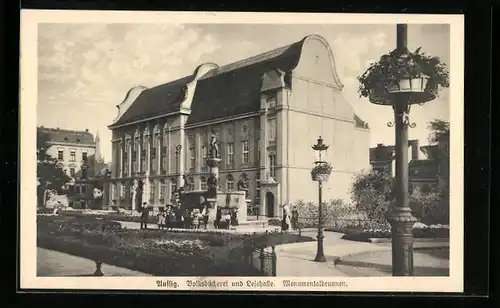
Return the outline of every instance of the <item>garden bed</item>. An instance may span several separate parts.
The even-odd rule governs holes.
[[[254,246],[259,248],[314,239],[292,235],[282,235],[278,233],[258,234],[253,235],[229,233],[172,232],[161,230],[129,230],[121,228],[121,224],[106,217],[95,217],[86,215],[74,216],[39,216],[37,218],[37,246],[117,266],[158,276],[255,276],[259,273],[253,268],[230,257],[230,253],[252,238]]]
[[[47,216],[38,216],[37,227],[38,225],[37,243],[39,247],[58,251],[113,265],[154,275],[166,276],[219,275],[226,274],[224,260],[227,259],[228,250],[242,242],[249,235],[198,233],[194,234],[186,233],[174,233],[159,231],[123,230],[119,223],[91,217]],[[249,269],[243,268],[236,269],[232,266],[232,270],[236,270],[245,275]]]

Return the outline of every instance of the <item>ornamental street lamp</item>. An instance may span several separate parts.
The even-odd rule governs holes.
[[[393,276],[414,276],[413,253],[413,243],[414,241],[412,233],[413,226],[417,220],[411,213],[411,209],[409,206],[408,183],[408,127],[415,127],[415,123],[410,123],[409,116],[410,108],[412,104],[422,104],[435,98],[433,94],[426,91],[427,78],[424,76],[407,76],[388,86],[388,100],[382,104],[391,105],[394,111],[394,122],[386,123],[390,127],[395,127],[395,168],[396,170],[394,186],[396,201],[394,205],[386,212],[386,217],[391,226],[392,232],[392,264]],[[404,61],[408,58],[407,39],[407,24],[397,24],[397,50],[399,53],[399,60]]]
[[[314,261],[319,262],[326,262],[326,259],[324,255],[323,238],[324,238],[323,231],[323,224],[322,201],[322,182],[327,181],[332,170],[332,168],[330,164],[323,160],[323,151],[328,151],[326,150],[330,147],[322,142],[324,141],[320,135],[316,144],[311,147],[318,153],[318,160],[314,162],[315,166],[312,170],[311,173],[312,180],[318,182],[318,196],[319,200],[318,215],[317,252],[316,256]]]

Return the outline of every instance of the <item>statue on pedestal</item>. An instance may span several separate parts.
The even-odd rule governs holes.
[[[132,196],[131,200],[132,202],[132,209],[136,209],[137,205],[137,191],[139,186],[138,183],[137,179],[135,179],[133,183],[132,190],[131,188]]]
[[[217,142],[215,133],[212,133],[210,139],[210,146],[209,157],[212,158],[219,158],[219,151],[218,144]]]

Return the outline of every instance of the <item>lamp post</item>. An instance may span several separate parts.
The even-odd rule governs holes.
[[[325,161],[322,160],[322,153],[330,147],[322,142],[324,141],[320,135],[316,143],[312,147],[318,154],[318,160],[314,162],[315,166],[311,172],[312,180],[318,182],[318,199],[319,203],[318,210],[318,221],[317,244],[317,253],[314,261],[319,262],[326,262],[326,259],[324,255],[324,246],[323,241],[324,237],[323,232],[323,225],[322,202],[322,182],[327,181],[332,169],[330,165]]]

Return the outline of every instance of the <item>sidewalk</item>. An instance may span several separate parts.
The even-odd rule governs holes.
[[[369,243],[344,240],[341,238],[343,234],[334,232],[324,232],[324,252],[327,262],[321,263],[313,261],[316,255],[317,247],[317,241],[309,242],[280,245],[276,247],[276,253],[278,258],[277,267],[277,276],[328,276],[332,277],[337,276],[376,276],[391,275],[390,270],[388,273],[386,268],[391,266],[390,249],[391,251],[391,243]],[[416,269],[427,275],[431,275],[434,273],[445,275],[449,262],[444,259],[439,260],[419,250],[415,250],[414,257]],[[420,242],[416,241],[414,248],[435,247],[441,247],[446,246],[449,244],[441,241],[426,241]],[[303,232],[302,235],[316,238],[316,232]],[[343,259],[340,264],[334,265],[335,256]]]
[[[87,259],[55,251],[37,247],[37,276],[42,277],[54,277],[77,276],[88,276],[93,274],[96,269],[96,265],[94,261]],[[101,270],[104,276],[151,276],[151,275],[135,271],[106,264],[102,264]]]

